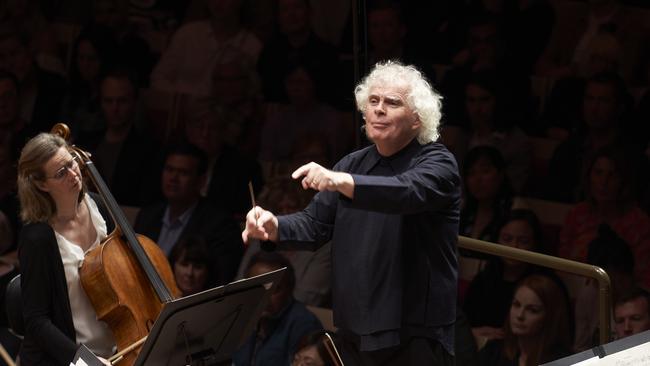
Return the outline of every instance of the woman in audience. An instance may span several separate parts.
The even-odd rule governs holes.
[[[472,281],[465,296],[463,308],[467,316],[475,338],[480,343],[487,340],[504,338],[503,325],[507,317],[512,297],[517,281],[537,270],[536,267],[527,263],[504,258],[494,258],[489,261],[487,265]],[[524,209],[514,209],[508,215],[499,231],[498,243],[523,250],[538,251],[542,244],[542,230],[538,219],[532,211]]]
[[[447,134],[446,141],[456,156],[464,156],[464,152],[474,147],[484,145],[493,146],[499,150],[507,164],[507,173],[515,191],[519,192],[523,187],[529,174],[531,159],[531,151],[527,135],[515,124],[522,122],[511,110],[510,97],[495,73],[487,72],[480,72],[472,75],[468,81],[465,88],[464,112],[466,120],[466,126],[462,131],[454,135]]]
[[[187,296],[207,289],[213,286],[217,283],[216,274],[215,261],[206,241],[200,237],[192,237],[187,240],[181,241],[173,248],[170,256],[170,260],[178,288],[181,290],[183,296]]]
[[[316,331],[306,335],[300,340],[290,366],[332,366],[334,365],[331,360],[324,343],[326,336],[324,331]]]
[[[523,365],[537,365],[564,357],[570,354],[571,340],[569,309],[569,301],[561,286],[551,277],[535,274],[526,277],[519,282],[515,291],[504,328],[504,340],[495,340],[488,342],[480,352],[480,365],[490,366]]]
[[[71,61],[68,72],[69,84],[69,89],[62,106],[62,116],[71,126],[71,131],[76,134],[83,132],[92,132],[102,128],[102,123],[100,99],[100,81],[102,76],[113,64],[117,50],[117,44],[110,29],[96,25],[82,30],[73,45]]]
[[[463,172],[465,192],[464,203],[461,213],[460,226],[460,234],[465,236],[494,242],[497,238],[499,225],[510,210],[512,203],[513,192],[506,174],[506,164],[501,154],[496,148],[488,146],[478,146],[469,151],[466,157]]]
[[[629,246],[636,260],[635,276],[637,281],[646,286],[650,286],[650,267],[647,263],[650,258],[650,219],[637,205],[636,180],[633,161],[623,150],[611,146],[598,151],[587,167],[584,182],[585,200],[574,207],[567,216],[560,237],[558,252],[561,257],[583,262],[587,260],[588,244],[595,239],[598,233],[598,228],[601,223],[607,223]]]

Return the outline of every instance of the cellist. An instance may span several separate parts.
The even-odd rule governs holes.
[[[20,353],[21,364],[26,366],[39,365],[56,365],[69,366],[80,343],[84,344],[107,364],[106,358],[114,352],[115,341],[110,330],[105,323],[97,320],[97,316],[80,283],[79,268],[85,253],[99,244],[107,235],[107,223],[112,223],[102,205],[101,199],[94,200],[86,191],[78,162],[68,150],[68,145],[61,137],[48,133],[41,133],[27,142],[20,155],[18,166],[18,193],[21,206],[21,217],[25,225],[19,237],[19,254],[25,334]]]

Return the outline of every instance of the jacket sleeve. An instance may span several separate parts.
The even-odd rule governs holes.
[[[55,307],[67,306],[63,303],[53,304],[53,293],[56,289],[56,277],[53,269],[58,253],[52,253],[52,243],[55,239],[51,228],[45,224],[31,224],[24,227],[20,237],[19,256],[21,275],[21,294],[25,327],[25,338],[30,337],[50,357],[63,365],[69,365],[73,358],[78,347],[75,342],[52,322]]]

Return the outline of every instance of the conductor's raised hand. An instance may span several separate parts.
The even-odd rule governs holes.
[[[256,206],[247,213],[244,231],[242,233],[242,239],[247,245],[251,239],[277,241],[278,237],[278,221],[276,216],[272,213],[258,206]]]
[[[319,191],[337,191],[350,198],[353,198],[354,188],[354,181],[351,175],[347,173],[329,170],[314,162],[311,162],[296,169],[291,175],[293,179],[301,179],[301,184],[304,189],[313,189]]]

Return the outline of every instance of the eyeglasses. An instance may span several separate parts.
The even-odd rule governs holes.
[[[77,168],[78,164],[78,158],[77,156],[73,156],[71,160],[65,163],[61,168],[57,170],[55,174],[51,176],[46,176],[47,179],[50,179],[61,180],[65,178],[70,170]]]

